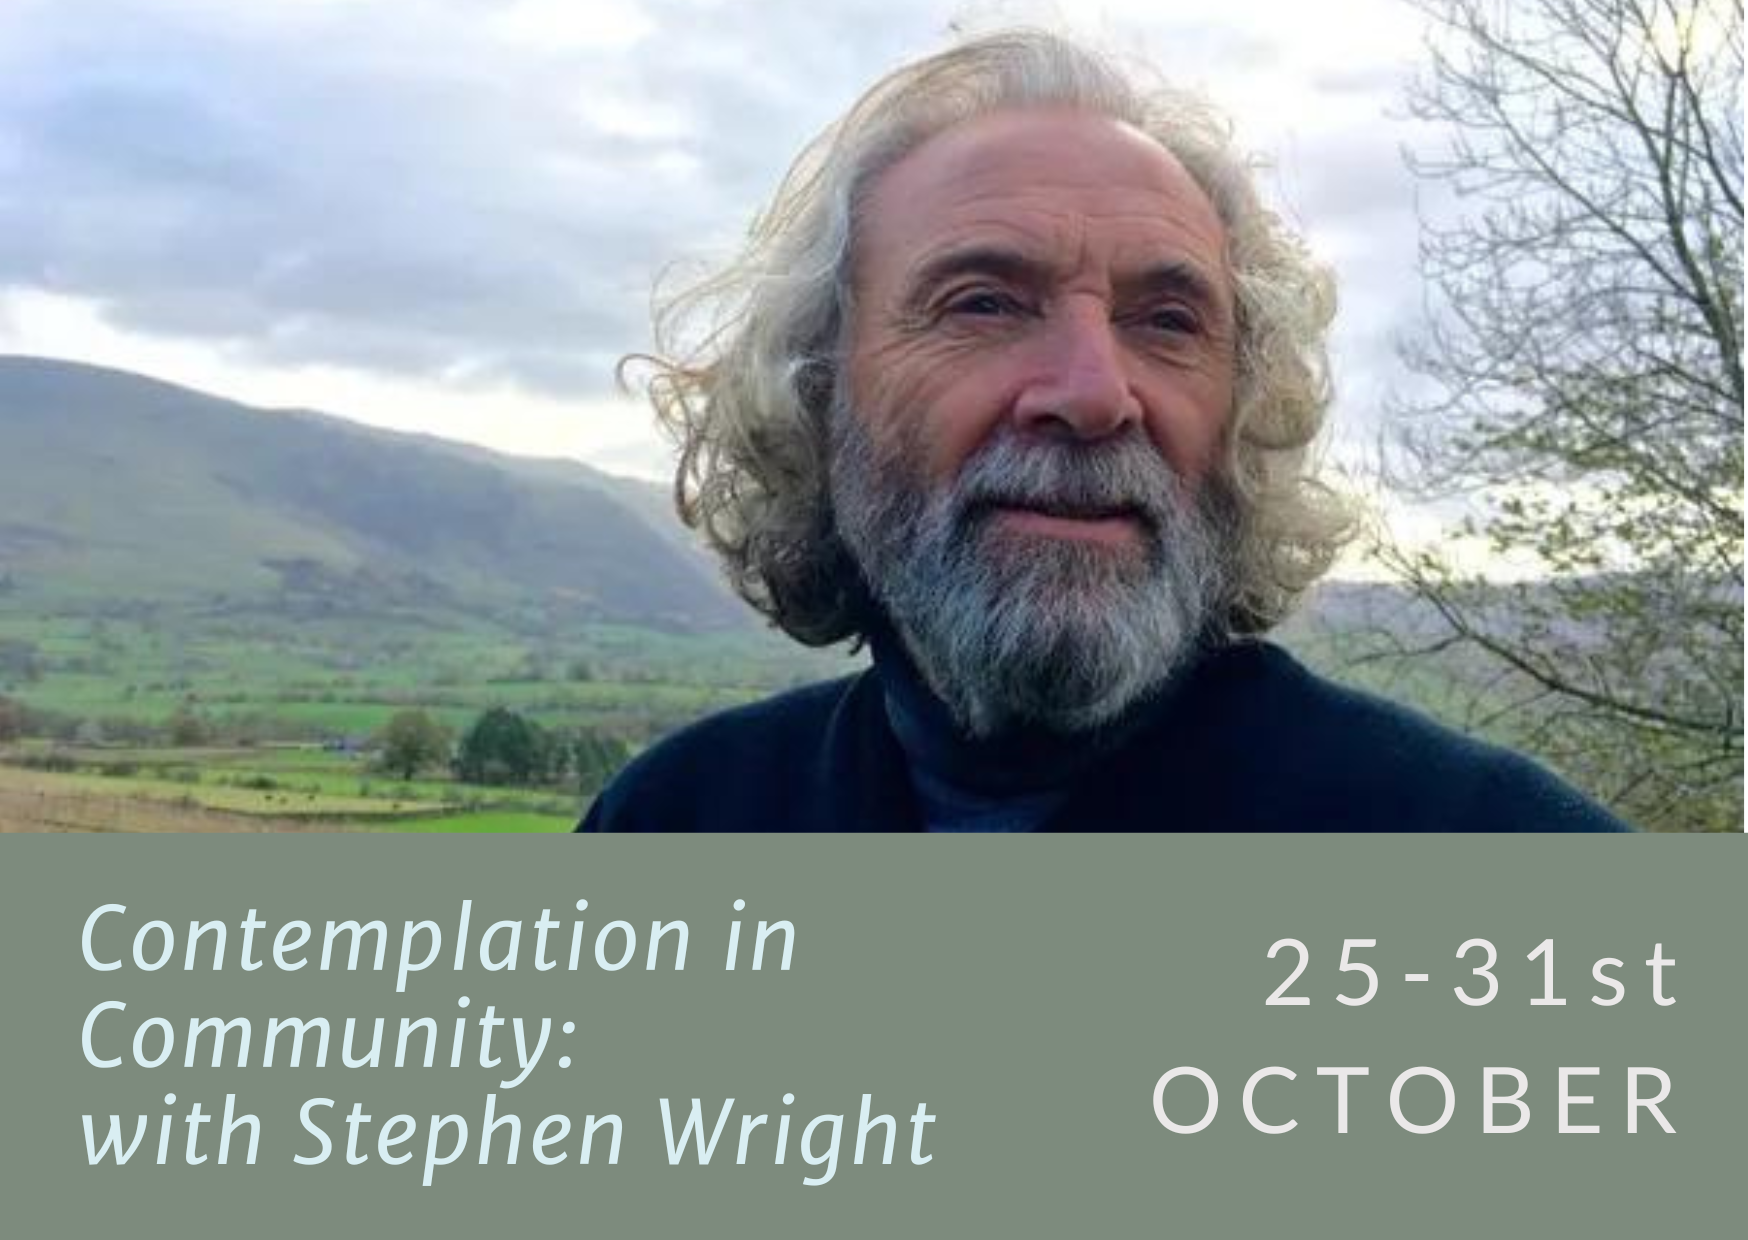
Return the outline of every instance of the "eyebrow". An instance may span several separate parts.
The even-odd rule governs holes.
[[[1051,266],[1021,251],[998,245],[973,244],[949,249],[930,258],[910,276],[906,284],[905,303],[914,305],[942,284],[962,275],[989,276],[1006,282],[1029,287],[1037,287],[1047,283],[1051,273]]]
[[[1138,272],[1121,276],[1117,282],[1116,294],[1120,301],[1130,301],[1165,295],[1179,296],[1193,303],[1206,313],[1226,310],[1227,300],[1209,277],[1196,265],[1186,260],[1171,260],[1152,265]]]
[[[978,243],[947,250],[927,260],[912,275],[906,285],[905,303],[915,305],[941,284],[962,275],[982,275],[1026,287],[1037,288],[1048,284],[1053,274],[1052,265],[1022,251],[1004,246]],[[1119,300],[1128,301],[1167,294],[1183,297],[1210,313],[1224,309],[1227,301],[1212,280],[1197,265],[1186,260],[1167,260],[1119,277],[1115,291]]]

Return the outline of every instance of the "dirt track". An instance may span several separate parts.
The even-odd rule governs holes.
[[[87,794],[0,787],[0,833],[31,832],[122,833],[204,832],[208,833],[317,832],[357,830],[345,824],[239,814],[174,803]]]

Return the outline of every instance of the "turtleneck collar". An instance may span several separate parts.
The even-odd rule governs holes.
[[[868,641],[885,700],[887,718],[913,774],[913,781],[926,800],[934,800],[943,789],[985,806],[1007,801],[1032,802],[1066,792],[1079,777],[1127,740],[1151,715],[1169,689],[1141,703],[1113,723],[1083,733],[1065,734],[1045,729],[1019,729],[986,738],[974,738],[965,733],[929,686],[888,622],[869,626]]]

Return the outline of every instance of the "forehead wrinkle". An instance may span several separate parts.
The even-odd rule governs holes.
[[[1220,268],[1211,271],[1202,259],[1179,245],[1142,239],[1125,243],[1111,254],[1109,264],[1098,264],[1086,216],[1062,212],[1062,231],[1018,227],[1010,220],[981,221],[946,236],[918,253],[905,267],[899,288],[912,295],[960,275],[982,274],[1022,284],[1056,286],[1072,284],[1081,272],[1097,271],[1110,273],[1099,285],[1116,300],[1129,301],[1166,293],[1186,296],[1222,314],[1229,308],[1224,286],[1224,255]],[[1075,240],[1066,244],[1060,240],[1072,231]]]
[[[1036,136],[1006,123],[993,138],[987,123],[974,121],[929,140],[878,175],[869,187],[851,256],[856,279],[872,274],[863,265],[875,242],[884,254],[888,290],[911,291],[927,266],[942,253],[981,244],[1016,250],[1036,259],[1057,280],[1100,268],[1101,283],[1108,288],[1133,271],[1177,263],[1195,268],[1214,292],[1220,309],[1229,309],[1232,302],[1225,226],[1211,200],[1174,155],[1144,138],[1146,164],[1130,175],[1133,161],[1111,173],[1081,158],[1081,149],[1070,145],[1057,161],[1040,158]]]

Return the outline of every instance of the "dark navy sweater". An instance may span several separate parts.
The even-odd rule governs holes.
[[[1088,739],[1096,760],[1076,763],[1039,829],[1048,831],[1343,832],[1604,832],[1630,829],[1537,765],[1513,753],[1469,739],[1393,704],[1320,679],[1275,645],[1246,641],[1204,654],[1126,722],[1120,736]],[[890,724],[881,664],[874,669],[711,716],[663,740],[632,761],[597,799],[579,828],[584,831],[825,832],[918,831],[925,825],[910,779],[906,755]]]

